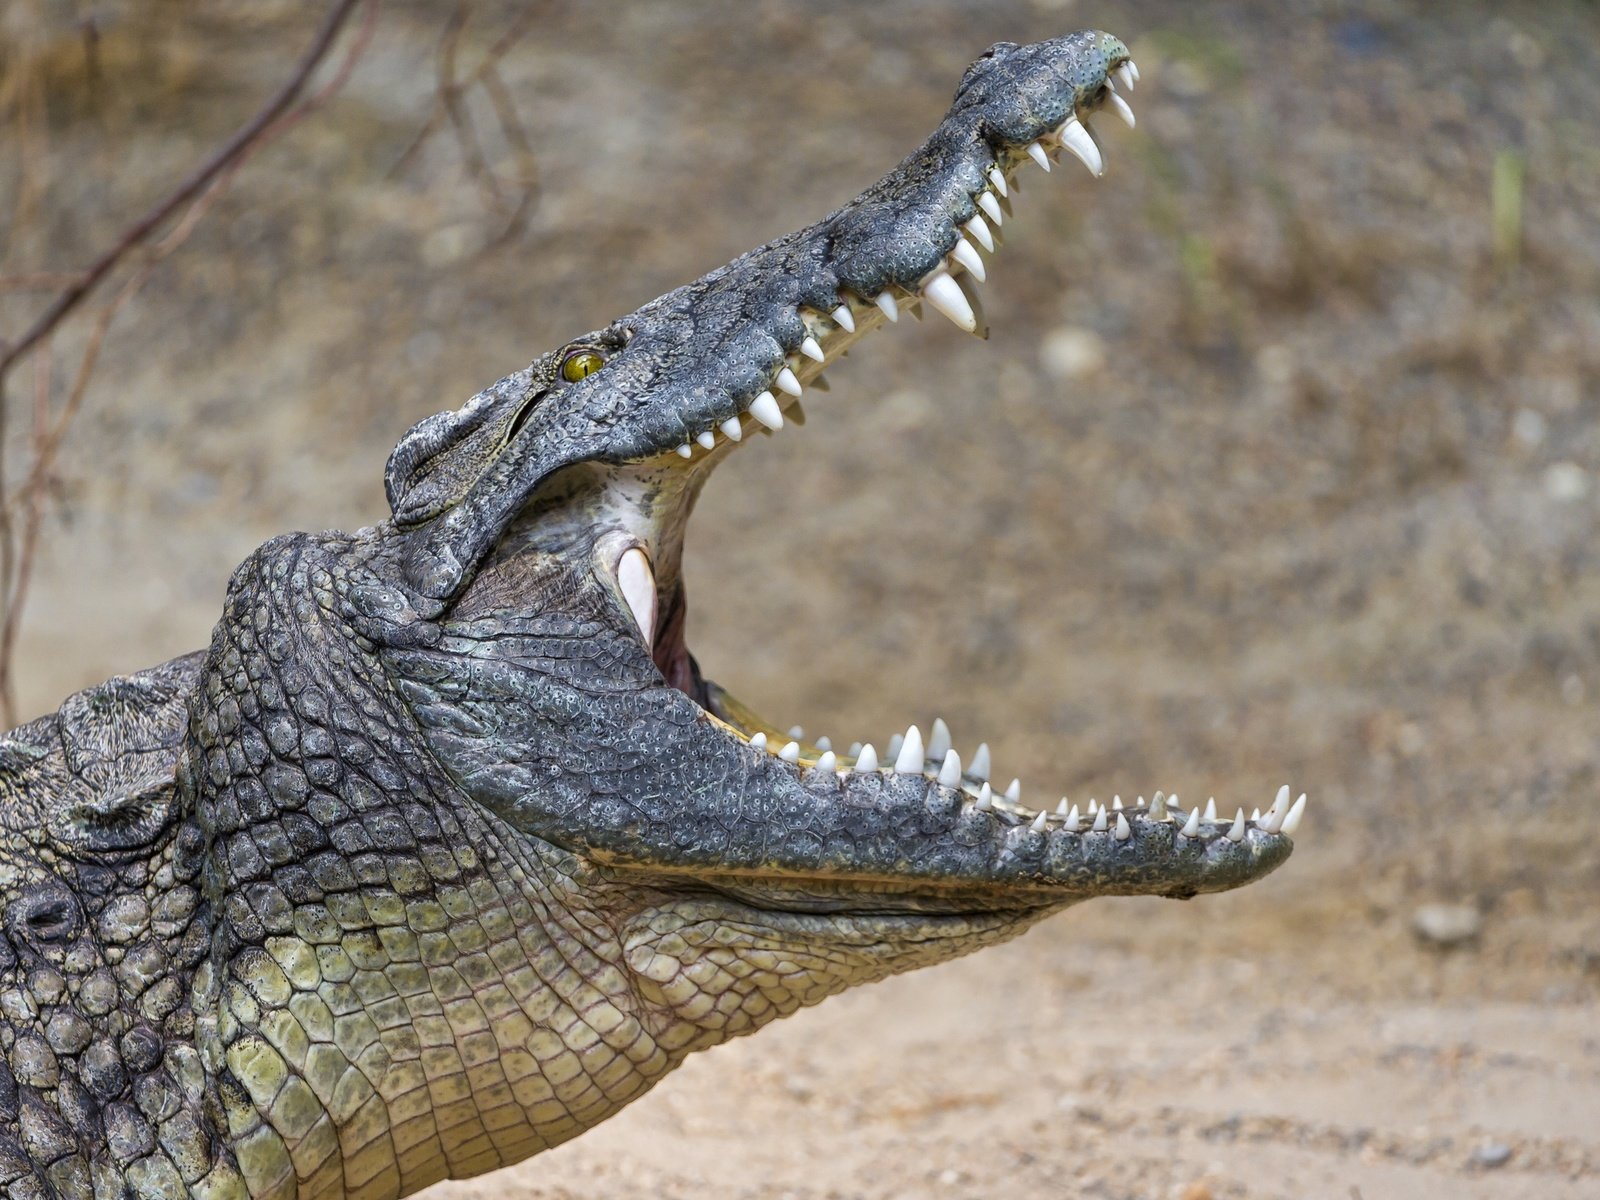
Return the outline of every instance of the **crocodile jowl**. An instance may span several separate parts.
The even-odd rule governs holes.
[[[555,351],[406,434],[387,465],[390,519],[354,533],[294,534],[267,542],[236,571],[210,649],[91,689],[1,740],[0,1177],[10,1196],[393,1197],[511,1163],[575,1136],[642,1094],[686,1056],[854,985],[998,943],[1062,908],[1099,894],[1190,896],[1259,879],[1288,856],[1305,797],[1231,820],[1168,800],[1035,812],[990,787],[987,748],[963,763],[942,726],[846,752],[782,735],[701,676],[684,640],[683,532],[711,467],[756,431],[780,429],[822,367],[871,330],[923,303],[972,333],[984,330],[975,289],[1009,208],[1010,177],[1067,151],[1099,175],[1103,162],[1087,118],[1106,107],[1125,117],[1137,70],[1115,37],[1090,31],[1029,46],[996,45],[968,69],[945,120],[919,151],[845,207]]]

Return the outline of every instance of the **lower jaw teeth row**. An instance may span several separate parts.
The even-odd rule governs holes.
[[[970,808],[992,812],[1012,824],[1028,823],[1038,833],[1056,825],[1070,832],[1111,832],[1121,841],[1131,836],[1129,814],[1152,822],[1178,822],[1180,837],[1199,837],[1202,825],[1227,824],[1225,836],[1239,843],[1250,825],[1270,834],[1294,834],[1308,802],[1305,792],[1292,800],[1289,785],[1281,786],[1267,811],[1255,809],[1247,819],[1241,807],[1230,821],[1220,816],[1214,798],[1183,810],[1177,796],[1157,792],[1147,805],[1142,796],[1128,809],[1117,796],[1108,807],[1091,798],[1083,811],[1063,797],[1054,811],[1027,809],[1020,804],[1021,782],[1015,778],[998,797],[989,783],[990,755],[987,743],[981,744],[966,769],[951,744],[949,729],[942,719],[935,719],[926,746],[916,724],[889,740],[886,758],[892,762],[885,768],[871,744],[854,744],[842,760],[825,737],[816,739],[817,757],[803,762],[800,741],[805,731],[795,726],[781,745],[763,732],[750,737],[750,744],[798,767],[841,774],[885,770],[898,774],[919,775],[971,797]]]

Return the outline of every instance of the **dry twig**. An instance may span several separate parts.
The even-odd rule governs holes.
[[[14,649],[38,547],[45,497],[50,487],[57,453],[81,405],[109,327],[122,306],[137,293],[160,263],[184,243],[225,192],[240,169],[256,152],[288,130],[341,89],[371,38],[378,0],[337,0],[289,79],[245,125],[124,233],[82,274],[61,276],[41,273],[4,280],[4,290],[22,291],[50,286],[51,279],[63,289],[15,344],[0,343],[0,430],[5,414],[5,380],[11,369],[31,354],[35,366],[29,467],[23,482],[0,502],[0,714],[9,725],[14,719]],[[50,402],[52,363],[49,347],[52,334],[127,257],[140,248],[182,208],[183,214],[97,316],[66,400],[52,418]],[[355,8],[365,3],[364,24],[332,78],[307,100],[300,99],[310,79],[326,57]]]

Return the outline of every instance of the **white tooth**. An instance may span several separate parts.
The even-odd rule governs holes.
[[[1034,141],[1027,146],[1026,151],[1031,158],[1047,173],[1052,169],[1047,152],[1039,141]]]
[[[941,271],[927,281],[923,288],[923,294],[932,305],[960,328],[968,332],[977,332],[977,318],[960,287],[948,272]]]
[[[981,339],[987,340],[989,331],[976,278],[969,274],[963,274],[956,278],[956,282],[973,314],[976,327],[973,333]]]
[[[1099,177],[1104,173],[1104,161],[1098,146],[1087,128],[1074,116],[1068,120],[1057,132],[1063,146],[1081,160],[1094,176]]]
[[[1306,796],[1303,792],[1289,810],[1281,825],[1280,832],[1286,835],[1292,835],[1296,830],[1302,819],[1307,800]]]
[[[1004,173],[996,166],[990,166],[987,172],[987,177],[994,190],[1002,197],[1007,196],[1009,192],[1008,185]]]
[[[1136,63],[1130,59],[1124,64],[1135,82],[1141,80],[1141,75]]]
[[[948,726],[942,718],[935,718],[931,728],[927,744],[927,754],[931,760],[942,761],[951,748],[952,740]]]
[[[736,415],[719,424],[720,431],[732,441],[737,442],[742,440],[742,429],[739,417]]]
[[[789,395],[799,397],[802,393],[802,388],[797,378],[788,366],[783,366],[776,375],[775,381],[778,388]]]
[[[706,430],[697,435],[696,440],[700,446],[707,450],[713,449],[715,445],[715,435],[712,431]]]
[[[1118,812],[1116,819],[1116,823],[1114,835],[1117,840],[1122,841],[1128,840],[1131,835],[1131,829],[1124,813]]]
[[[869,772],[878,770],[879,761],[875,750],[871,743],[864,745],[856,756],[855,769],[859,772]]]
[[[766,749],[767,745],[767,736],[765,732],[759,732],[749,739],[750,746],[759,749]]]
[[[1091,814],[1095,813],[1099,807],[1097,800],[1092,797],[1088,803],[1087,811]]]
[[[807,357],[818,362],[825,362],[825,355],[820,345],[814,337],[808,336],[801,341],[800,352]]]
[[[656,621],[657,601],[653,572],[648,559],[639,547],[631,547],[623,553],[618,562],[616,572],[619,587],[640,631],[646,650],[652,649]]]
[[[992,806],[992,790],[988,784],[984,783],[980,788],[974,806],[978,811],[989,810]]]
[[[1151,821],[1166,821],[1168,817],[1167,805],[1162,793],[1157,792],[1150,804],[1148,814]]]
[[[1058,804],[1056,811],[1057,815],[1064,817],[1068,814],[1069,808],[1069,802],[1066,797],[1062,797]]]
[[[976,279],[981,282],[986,281],[986,271],[982,258],[974,247],[963,237],[959,237],[950,253],[950,258],[965,269]]]
[[[916,725],[910,725],[906,731],[902,745],[895,759],[894,770],[900,774],[921,774],[925,758],[923,740],[920,731]]]
[[[1108,824],[1107,810],[1102,807],[1096,814],[1095,819],[1091,827],[1092,831],[1099,832],[1103,832],[1107,830]]]
[[[842,329],[848,333],[854,333],[856,328],[852,312],[847,304],[839,304],[830,314],[831,319]]]
[[[1108,81],[1107,101],[1113,112],[1131,129],[1136,127],[1136,118],[1134,112],[1125,100],[1110,86]]]
[[[968,769],[968,773],[971,777],[980,781],[986,781],[989,777],[991,770],[991,755],[987,743],[980,743]]]
[[[1030,825],[1030,831],[1037,833],[1045,832],[1047,818],[1046,813],[1041,810],[1035,816]]]
[[[785,762],[794,763],[798,761],[800,750],[798,743],[794,741],[789,741],[780,751],[778,757]]]
[[[862,749],[863,744],[859,741],[854,741],[847,750],[847,756],[853,759],[858,757]]]
[[[1070,810],[1064,823],[1064,829],[1070,832],[1078,832],[1081,827],[1081,817],[1077,806],[1073,805]]]
[[[803,739],[804,735],[803,727],[798,725],[791,726],[788,732],[790,738],[796,740]]]
[[[1003,215],[1000,206],[995,198],[991,193],[985,191],[979,193],[975,198],[975,202],[989,220],[997,227],[1003,226]]]
[[[749,409],[750,415],[767,428],[779,431],[783,425],[783,417],[775,398],[770,391],[763,391],[752,402]]]
[[[686,443],[676,447],[676,453],[681,457],[687,459],[691,457],[693,452],[692,447]]]
[[[874,302],[891,323],[898,321],[899,316],[898,306],[893,296],[887,291],[882,291],[876,298]]]
[[[1215,823],[1218,819],[1218,812],[1214,798],[1208,799],[1202,819],[1208,822]]]
[[[825,736],[821,736],[814,740],[813,746],[820,751],[828,751],[832,749],[831,739]]]
[[[1006,799],[1013,803],[1019,802],[1021,789],[1020,779],[1014,778],[1006,789],[1004,794]]]
[[[823,753],[816,762],[815,769],[823,771],[835,771],[837,768],[837,756],[830,750]]]
[[[937,783],[947,788],[954,788],[959,785],[961,778],[961,762],[958,753],[951,748],[944,757],[943,764],[937,776]]]
[[[1119,811],[1123,809],[1123,803],[1120,799],[1120,795],[1114,795],[1113,802],[1113,809]]]
[[[1121,84],[1131,93],[1135,88],[1136,78],[1131,69],[1131,62],[1125,62],[1117,67],[1112,73]]]
[[[969,234],[986,250],[992,253],[995,248],[995,243],[988,225],[981,214],[975,214],[961,227]]]
[[[1281,813],[1287,810],[1290,800],[1290,788],[1288,783],[1280,786],[1274,801],[1268,813]]]
[[[1200,810],[1196,808],[1191,810],[1180,832],[1184,837],[1193,838],[1198,834],[1200,819]]]
[[[1245,833],[1245,823],[1244,812],[1241,807],[1237,812],[1234,820],[1226,834],[1227,838],[1236,843],[1242,841]]]
[[[1259,808],[1256,808],[1251,811],[1250,822],[1259,824],[1261,818],[1261,814]]]
[[[904,743],[904,735],[899,733],[892,735],[887,745],[886,756],[891,759],[897,758],[901,748]]]

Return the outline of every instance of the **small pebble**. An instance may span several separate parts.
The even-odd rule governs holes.
[[[1497,1168],[1505,1164],[1512,1157],[1512,1149],[1505,1144],[1491,1141],[1480,1144],[1475,1150],[1472,1157],[1474,1165],[1490,1169]]]
[[[1475,907],[1468,905],[1446,904],[1427,904],[1417,908],[1412,915],[1412,931],[1424,941],[1440,947],[1453,947],[1476,939],[1482,930],[1482,916]]]

